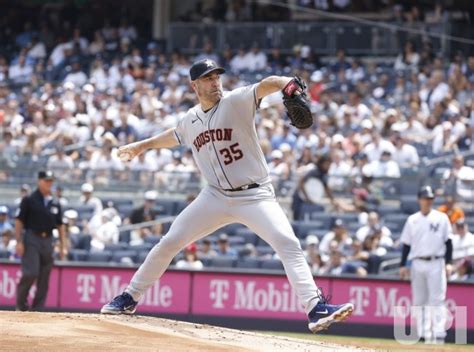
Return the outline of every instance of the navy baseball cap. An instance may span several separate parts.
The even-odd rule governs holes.
[[[210,73],[211,72],[215,71],[220,74],[221,74],[225,73],[225,69],[219,66],[215,61],[208,59],[204,59],[198,61],[194,63],[193,64],[190,69],[190,77],[192,81],[193,81]]]
[[[434,199],[435,197],[435,195],[433,191],[431,186],[424,186],[419,190],[418,194],[418,198],[423,198]]]
[[[54,175],[52,171],[47,170],[45,171],[39,171],[38,174],[38,179],[53,180],[54,180]]]

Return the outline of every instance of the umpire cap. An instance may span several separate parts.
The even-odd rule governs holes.
[[[418,198],[423,198],[434,199],[435,197],[435,195],[431,187],[432,186],[425,186],[421,187],[418,193]]]
[[[39,171],[38,174],[38,179],[53,180],[54,180],[54,175],[52,171],[48,170],[43,170],[45,171]]]
[[[225,73],[225,69],[217,65],[218,64],[214,61],[209,59],[204,59],[198,61],[194,63],[190,69],[190,77],[192,81],[193,81],[208,74],[213,71],[217,71],[217,73],[221,74]]]

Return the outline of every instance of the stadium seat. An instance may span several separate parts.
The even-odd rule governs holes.
[[[139,264],[143,263],[145,260],[149,252],[150,251],[140,251],[137,256],[136,263]]]
[[[87,261],[89,253],[89,251],[88,250],[80,249],[71,249],[68,254],[68,258],[73,261]]]
[[[73,234],[70,236],[71,246],[72,248],[77,249],[90,250],[91,244],[91,236],[86,234],[78,233],[80,234]]]
[[[256,248],[258,253],[260,256],[273,255],[275,252],[272,247],[271,247],[267,245],[265,246],[259,246]]]
[[[237,245],[241,245],[245,243],[245,238],[242,237],[237,235],[233,235],[235,236],[229,236],[228,240],[231,247],[233,247]]]
[[[104,250],[105,251],[99,252],[91,251],[88,256],[87,261],[89,262],[106,263],[110,261],[112,257],[112,252]]]
[[[261,266],[262,269],[273,270],[284,270],[284,268],[282,262],[278,259],[268,259],[262,261]]]
[[[256,269],[257,269],[260,267],[261,261],[259,258],[249,257],[247,258],[243,258],[237,261],[236,264],[236,268]]]
[[[119,243],[110,244],[106,244],[104,248],[104,250],[110,251],[113,252],[121,250],[124,250],[128,248],[130,246],[126,243],[119,242]]]
[[[130,246],[126,249],[137,251],[135,252],[147,251],[147,252],[151,250],[153,248],[153,244],[149,243],[142,243],[144,244]]]
[[[2,250],[4,249],[0,250],[0,259],[8,259],[10,256],[10,254],[8,250]]]
[[[411,195],[402,195],[400,198],[400,208],[403,213],[408,214],[412,214],[418,211],[419,209],[418,201],[416,196],[416,192]]]
[[[233,258],[221,257],[213,257],[211,260],[211,266],[217,268],[230,268],[234,267],[237,260]]]
[[[178,200],[174,199],[161,199],[163,198],[156,200],[156,204],[154,208],[161,215],[176,215],[176,205]]]
[[[324,229],[325,232],[328,227],[327,227],[324,222],[320,221],[298,221],[292,223],[293,228],[295,233],[298,238],[305,238],[308,234],[310,232],[314,230],[320,229]],[[328,215],[325,216],[329,217]]]
[[[161,236],[157,236],[153,235],[151,236],[147,236],[144,238],[144,242],[151,244],[154,246],[155,245],[161,240]]]
[[[174,211],[176,215],[182,212],[189,204],[187,201],[177,201],[175,205],[175,211]]]
[[[119,250],[112,253],[112,261],[118,263],[122,263],[122,260],[125,258],[131,258],[129,259],[133,262],[135,262],[137,258],[137,252],[134,250]]]
[[[247,243],[251,243],[255,245],[257,245],[258,241],[258,237],[254,232],[247,228],[241,228],[236,230],[236,236],[238,236],[244,238],[246,244]]]
[[[201,261],[202,262],[204,267],[210,267],[212,264],[212,257],[204,257],[200,258]]]
[[[235,235],[237,230],[240,229],[246,228],[245,225],[238,223],[231,223],[233,224],[229,224],[216,231],[216,233],[223,233],[221,232],[227,233],[229,237],[231,237]]]

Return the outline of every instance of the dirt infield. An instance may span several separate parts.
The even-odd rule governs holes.
[[[354,347],[331,344],[324,342],[308,341],[280,336],[273,336],[212,326],[177,321],[143,316],[109,316],[93,314],[61,313],[0,312],[1,340],[1,350],[8,351],[164,351],[323,351],[353,351]]]

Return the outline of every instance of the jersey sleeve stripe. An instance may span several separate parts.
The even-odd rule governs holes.
[[[261,99],[259,100],[258,101],[256,93],[257,85],[256,83],[253,88],[253,93],[255,106],[255,110],[257,110],[258,109],[261,102]]]
[[[175,129],[174,131],[173,131],[177,140],[180,145],[182,145],[182,143],[177,132],[176,131]]]

